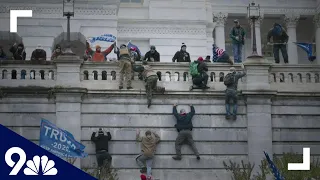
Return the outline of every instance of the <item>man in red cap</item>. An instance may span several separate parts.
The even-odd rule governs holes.
[[[197,87],[205,89],[210,87],[207,86],[208,78],[209,78],[207,73],[208,69],[207,65],[202,57],[199,57],[197,60],[190,64],[190,73],[192,77],[193,85],[197,86]]]

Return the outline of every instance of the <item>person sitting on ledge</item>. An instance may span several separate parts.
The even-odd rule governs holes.
[[[98,136],[96,138],[96,132],[93,132],[91,138],[91,142],[92,140],[95,144],[96,150],[96,156],[99,168],[102,168],[105,162],[106,164],[107,162],[107,167],[110,167],[112,159],[112,158],[108,152],[108,143],[111,139],[112,137],[110,133],[111,132],[107,132],[107,135],[105,135],[101,127],[98,132]],[[106,159],[106,162],[105,161]]]
[[[4,51],[2,46],[0,46],[0,60],[6,60],[7,58],[6,53]]]
[[[202,57],[199,57],[197,61],[194,61],[194,62],[190,64],[190,74],[192,77],[192,81],[194,86],[198,87],[199,88],[206,89],[210,88],[207,85],[208,81],[208,77],[209,78],[207,74],[208,68]]]
[[[87,55],[92,57],[92,61],[95,62],[104,62],[105,60],[105,56],[107,56],[112,51],[116,44],[116,42],[115,42],[109,47],[105,50],[103,51],[101,51],[101,47],[100,45],[96,45],[96,51],[93,51],[91,48],[89,43],[87,41],[86,44]]]
[[[44,61],[46,60],[46,51],[44,50],[43,49],[41,45],[39,44],[36,49],[32,52],[31,59],[31,60],[35,60]]]
[[[226,115],[226,119],[230,119],[231,114],[233,116],[233,120],[236,120],[237,118],[237,92],[238,80],[246,75],[246,73],[243,63],[241,66],[243,72],[239,72],[237,73],[234,67],[231,67],[230,69],[230,73],[227,74],[224,79],[224,83],[226,86],[225,97],[226,97],[225,101]],[[234,104],[233,105],[233,113],[231,113],[230,106],[230,104]],[[231,102],[232,100],[232,103]]]
[[[218,47],[214,44],[212,45],[213,47],[213,62],[217,62],[230,63],[232,65],[234,64],[233,59],[232,61],[230,57],[225,50]]]
[[[165,89],[164,87],[157,86],[158,79],[158,75],[157,74],[147,62],[148,61],[144,61],[142,62],[144,64],[140,65],[133,65],[133,69],[136,73],[137,72],[141,73],[142,78],[144,79],[146,83],[145,84],[147,99],[148,109],[151,105],[153,91],[160,92],[164,95]]]
[[[141,153],[137,156],[136,161],[138,165],[142,168],[140,171],[142,173],[147,173],[148,178],[152,177],[151,176],[151,172],[154,154],[156,150],[157,145],[160,141],[160,139],[159,135],[153,132],[149,131],[149,130],[145,132],[145,136],[141,137],[140,136],[140,130],[137,130],[136,133],[136,140],[139,142],[141,142]]]
[[[13,59],[16,60],[25,60],[26,58],[26,54],[23,43],[18,44],[18,46],[15,42],[14,44],[10,49],[9,51],[13,54]]]
[[[171,157],[175,160],[181,160],[181,146],[185,143],[187,143],[192,149],[196,155],[198,161],[199,159],[200,161],[200,156],[198,151],[195,145],[192,135],[193,124],[192,123],[192,119],[195,114],[195,110],[193,105],[190,105],[191,109],[191,112],[188,113],[183,109],[180,110],[180,114],[178,114],[176,106],[178,105],[174,104],[173,107],[173,114],[175,117],[177,121],[177,123],[175,126],[179,134],[178,135],[175,142],[176,156]]]
[[[174,61],[181,62],[191,62],[190,55],[186,50],[187,46],[183,43],[182,44],[180,51],[177,51],[172,59],[172,62],[176,62]]]
[[[57,59],[58,56],[62,55],[62,52],[61,47],[58,43],[58,46],[57,44],[53,53],[52,52],[51,60]]]
[[[152,45],[150,48],[150,51],[149,51],[145,54],[144,59],[145,60],[153,62],[160,62],[160,55],[158,51],[157,51],[155,46]]]

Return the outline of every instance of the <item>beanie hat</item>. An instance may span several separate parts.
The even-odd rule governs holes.
[[[140,178],[142,179],[140,180],[147,180],[147,179],[145,175],[141,174]]]
[[[202,57],[198,57],[197,61],[198,60],[199,61],[203,61],[204,59]]]
[[[150,46],[151,51],[152,49],[155,50],[156,50],[156,48],[153,44],[152,46]]]
[[[186,47],[185,43],[182,43],[181,49],[182,47]]]

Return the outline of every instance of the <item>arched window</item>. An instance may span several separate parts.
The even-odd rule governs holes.
[[[112,80],[116,80],[116,72],[114,71],[111,72]]]
[[[162,77],[161,79],[162,74],[159,70],[157,73],[157,74],[159,81],[162,81]]]
[[[102,80],[107,80],[107,72],[106,71],[102,71]]]
[[[319,74],[315,74],[315,83],[319,83]]]
[[[45,80],[45,71],[44,70],[40,70],[40,72],[41,80]]]
[[[98,72],[97,71],[93,71],[93,78],[94,80],[98,80]]]
[[[84,72],[84,80],[89,80],[89,75],[88,71],[84,71],[83,74]]]
[[[30,79],[35,79],[36,73],[36,71],[35,70],[31,70],[30,73]]]
[[[7,70],[3,70],[2,73],[2,79],[7,79]]]
[[[48,76],[50,80],[54,80],[54,72],[51,70],[50,69]]]
[[[219,82],[223,82],[224,80],[224,74],[225,73],[221,72],[219,74]]]
[[[215,82],[215,73],[213,72],[210,73],[210,78],[211,82]]]
[[[166,81],[171,81],[171,76],[170,72],[166,72]]]
[[[285,77],[283,73],[280,73],[280,81],[281,83],[285,82]]]
[[[298,82],[301,83],[302,83],[302,75],[299,73],[297,74],[298,78]]]
[[[20,79],[25,79],[26,77],[26,70],[21,70],[21,75]]]
[[[11,79],[17,79],[17,71],[16,70],[12,70],[11,75]]]
[[[174,79],[175,81],[179,81],[180,80],[179,77],[179,72],[175,72],[174,75]]]
[[[306,81],[307,83],[311,83],[311,74],[307,73],[306,76]]]
[[[189,79],[188,72],[184,72],[183,75],[183,80],[185,81],[189,81]]]
[[[293,74],[291,73],[288,74],[290,82],[293,83],[294,81]]]

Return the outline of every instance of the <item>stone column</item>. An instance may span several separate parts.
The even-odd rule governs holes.
[[[319,13],[315,15],[313,21],[314,19],[314,22],[316,26],[316,35],[315,33],[316,41],[316,58],[317,56],[316,63],[319,64],[320,64],[320,13]]]
[[[225,26],[227,19],[228,14],[226,13],[219,12],[217,13],[213,13],[213,21],[216,25],[215,26],[215,44],[220,48],[226,49],[225,48]]]
[[[297,42],[296,28],[300,17],[300,15],[295,13],[288,13],[290,14],[286,14],[284,18],[284,21],[287,27],[287,33],[289,37],[288,46],[288,52],[289,64],[298,64],[298,48],[296,44],[292,42]]]
[[[248,145],[248,158],[251,163],[256,165],[255,166],[252,174],[257,174],[259,171],[259,165],[261,165],[261,162],[265,157],[263,152],[265,151],[272,157],[273,152],[272,145],[272,129],[271,106],[271,97],[277,92],[270,90],[269,77],[269,72],[270,64],[266,63],[262,60],[257,59],[250,61],[247,60],[244,62],[247,73],[245,84],[242,94],[244,95],[247,107],[246,106],[247,116]]]
[[[207,28],[207,33],[206,31],[207,37],[207,54],[205,55],[210,55],[212,59],[212,44],[214,43],[213,34],[213,28],[209,28],[211,27]],[[203,58],[205,58],[204,56]]]
[[[55,61],[57,68],[57,74],[56,87],[54,88],[54,92],[56,100],[56,125],[61,128],[65,129],[71,133],[77,141],[81,142],[81,99],[82,95],[86,92],[86,89],[80,87],[80,68],[82,60],[75,56],[61,56]],[[81,167],[80,160],[78,157],[74,164],[74,165],[79,168]]]
[[[262,40],[261,36],[261,32],[260,27],[262,23],[263,19],[263,15],[262,14],[260,18],[259,16],[259,18],[255,20],[255,28],[254,26],[255,30],[256,38],[256,43],[257,51],[258,55],[262,55],[262,45],[261,40]],[[251,32],[253,32],[253,24],[251,19],[249,19],[249,21],[251,28]],[[252,52],[253,40],[253,33],[251,33],[251,50]]]

